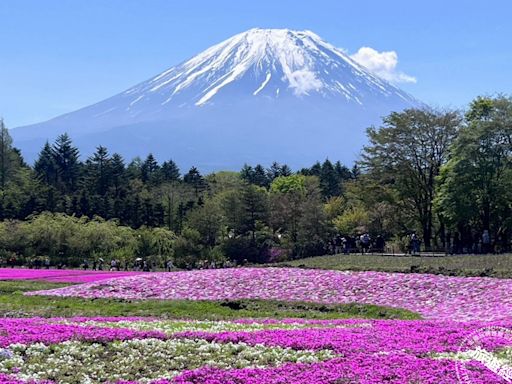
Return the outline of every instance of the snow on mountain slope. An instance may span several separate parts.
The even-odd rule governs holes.
[[[297,166],[307,165],[309,161],[330,157],[348,162],[353,161],[364,141],[364,129],[391,111],[421,105],[417,100],[384,80],[374,75],[351,59],[341,50],[324,41],[311,31],[295,31],[284,29],[252,29],[211,47],[190,59],[111,98],[46,122],[13,130],[16,143],[31,161],[34,157],[37,146],[65,131],[69,132],[86,155],[97,145],[108,145],[112,151],[119,151],[127,157],[153,152],[162,159],[173,158],[186,166],[197,164],[207,169],[238,168],[245,162],[279,160]],[[254,143],[263,146],[255,152]],[[334,140],[338,147],[327,142]]]

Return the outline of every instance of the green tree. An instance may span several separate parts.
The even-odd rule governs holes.
[[[512,99],[501,96],[496,98],[478,98],[472,102],[466,116],[466,124],[461,130],[457,139],[450,148],[450,160],[442,168],[438,195],[436,199],[436,205],[440,213],[452,228],[462,232],[471,228],[481,231],[488,230],[495,238],[509,236],[512,227]]]
[[[197,199],[201,193],[207,188],[207,184],[204,178],[196,167],[193,167],[184,175],[183,180],[186,184],[190,185],[194,190]]]
[[[319,177],[320,179],[320,186],[322,194],[325,198],[329,198],[333,196],[337,196],[341,194],[341,181],[332,163],[327,159],[326,159],[322,165]]]
[[[254,242],[256,238],[256,231],[259,223],[266,222],[268,217],[268,198],[267,191],[262,187],[248,184],[243,187],[241,195],[242,211],[242,215],[240,231],[241,234],[250,233],[251,238]]]
[[[16,156],[12,146],[12,139],[2,119],[0,119],[0,192],[6,188],[7,184],[12,176],[15,172],[18,165],[15,160]]]
[[[95,153],[87,159],[85,171],[87,173],[86,177],[88,178],[88,186],[89,190],[99,195],[104,196],[110,188],[110,184],[112,180],[111,163],[108,151],[104,146],[98,146]]]
[[[161,178],[163,182],[176,182],[180,181],[181,176],[179,167],[177,165],[173,160],[168,160],[170,161],[166,161],[162,164],[160,172],[161,172]]]
[[[57,182],[57,168],[54,157],[53,153],[52,148],[48,142],[46,142],[37,159],[34,164],[34,170],[38,178],[42,181],[48,185],[56,186]]]
[[[73,145],[69,136],[65,133],[57,138],[52,148],[53,156],[57,170],[58,184],[60,190],[69,193],[75,191],[76,188],[80,170],[79,153],[78,149]]]
[[[222,230],[224,224],[224,220],[219,202],[215,199],[206,199],[203,205],[198,207],[191,211],[188,217],[187,224],[190,228],[197,231],[200,235],[202,244],[211,248],[216,245]]]
[[[160,167],[154,156],[150,153],[142,164],[140,170],[141,168],[141,180],[146,183],[155,183],[157,178],[159,175]]]
[[[362,166],[372,179],[395,190],[399,198],[405,202],[404,208],[409,210],[408,214],[415,219],[421,229],[425,246],[430,247],[433,234],[434,219],[433,204],[435,190],[436,178],[442,165],[447,161],[449,147],[457,133],[461,120],[458,112],[439,112],[431,110],[417,109],[411,109],[400,113],[393,113],[383,119],[384,125],[377,129],[372,127],[367,130],[370,144],[364,148]]]

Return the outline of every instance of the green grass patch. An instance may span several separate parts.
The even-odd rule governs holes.
[[[52,289],[64,287],[71,284],[65,283],[51,283],[43,281],[21,280],[7,280],[5,281],[0,281],[0,295],[12,294],[12,293]]]
[[[512,278],[512,254],[492,255],[457,255],[436,257],[428,256],[392,256],[350,254],[352,255],[330,255],[301,259],[278,264],[278,266],[286,266],[321,269],[338,270],[369,271],[397,272],[406,273],[429,273],[453,276],[484,276],[502,278]]]
[[[328,305],[302,302],[288,302],[253,300],[219,301],[201,301],[127,300],[64,298],[45,296],[24,296],[23,292],[34,290],[54,288],[61,285],[48,283],[25,281],[0,281],[0,317],[26,317],[30,316],[53,317],[92,316],[152,316],[166,318],[206,320],[226,320],[240,318],[298,318],[321,319],[351,318],[402,319],[419,319],[419,315],[407,310],[361,304]]]

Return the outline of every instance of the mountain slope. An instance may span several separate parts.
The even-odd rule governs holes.
[[[355,158],[365,140],[364,129],[391,111],[421,105],[413,97],[374,75],[348,57],[345,53],[326,42],[311,31],[303,31],[253,29],[237,35],[156,76],[104,101],[42,123],[16,129],[12,132],[16,142],[30,161],[44,142],[65,131],[70,134],[85,155],[90,154],[96,145],[102,144],[128,158],[153,152],[160,160],[171,158],[186,167],[195,164],[206,170],[224,168],[238,169],[245,162],[268,162],[276,160],[298,167],[328,157],[349,162]]]

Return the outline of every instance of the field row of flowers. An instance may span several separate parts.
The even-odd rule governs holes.
[[[108,279],[138,275],[144,272],[128,271],[104,271],[82,270],[54,269],[34,269],[12,268],[0,268],[0,280],[39,280],[48,282],[75,283],[85,283]]]
[[[154,273],[94,282],[45,291],[31,292],[30,295],[47,295],[92,298],[149,299],[221,300],[228,299],[257,299],[291,301],[307,301],[332,304],[356,302],[403,308],[419,313],[426,319],[440,319],[466,321],[477,320],[499,320],[512,319],[512,280],[472,277],[452,277],[436,275],[369,272],[349,272],[284,268],[241,268],[237,269],[205,270],[169,273]]]
[[[482,325],[496,325],[511,328],[512,321],[484,322],[369,320],[300,321],[296,320],[275,321],[197,322],[133,318],[50,319],[33,318],[29,319],[0,319],[1,348],[0,353],[0,384],[38,383],[89,384],[103,383],[206,384],[304,384],[308,383],[327,384],[356,383],[366,384],[385,383],[395,384],[410,383],[458,383],[455,366],[461,342]],[[472,384],[504,384],[505,381],[477,361],[467,363]],[[492,339],[484,347],[510,360],[512,356],[512,340]]]

